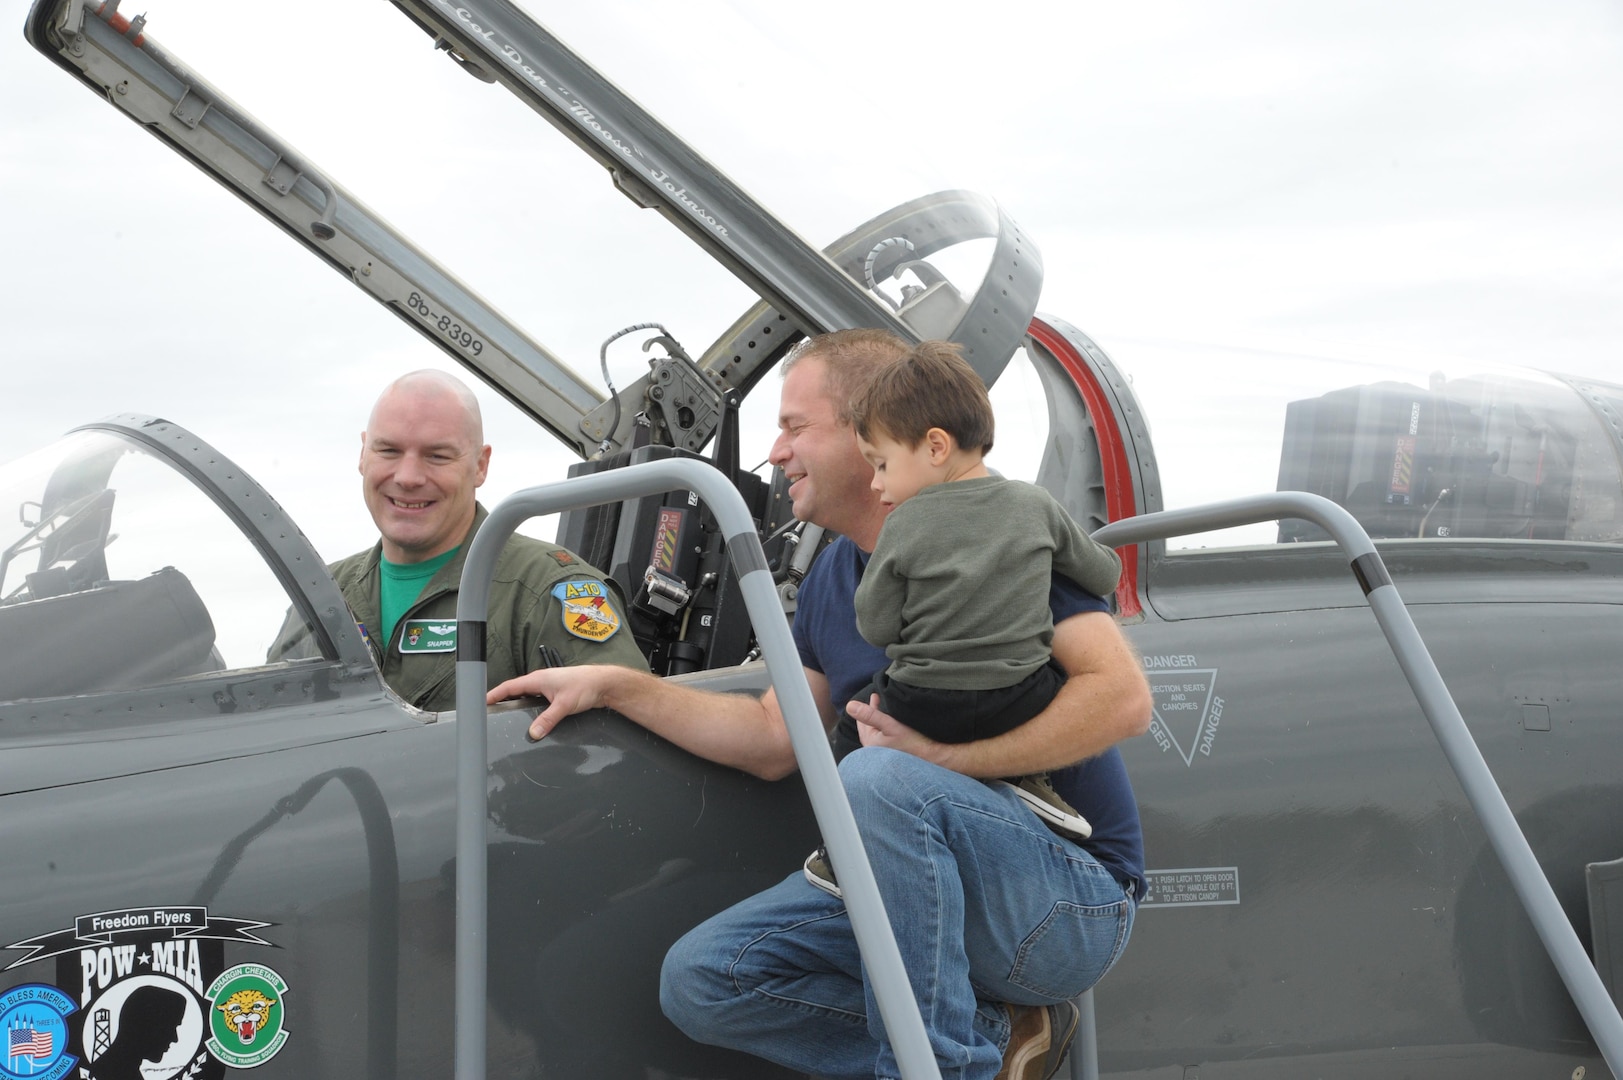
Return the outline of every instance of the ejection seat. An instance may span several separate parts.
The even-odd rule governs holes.
[[[138,580],[106,581],[92,588],[0,606],[0,642],[4,642],[7,662],[0,670],[0,702],[146,686],[210,669],[216,631],[206,607],[185,574],[169,566]]]
[[[565,512],[560,518],[556,541],[611,576],[627,598],[629,626],[656,674],[669,675],[736,665],[748,658],[755,635],[739,591],[737,574],[725,551],[724,540],[714,516],[695,491],[678,490]],[[670,459],[696,460],[716,467],[739,490],[757,523],[772,518],[765,509],[773,500],[767,483],[752,473],[724,467],[690,451],[663,445],[646,445],[571,466],[569,477],[584,476],[630,465]]]

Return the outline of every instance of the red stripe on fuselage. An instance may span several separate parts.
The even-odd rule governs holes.
[[[1030,335],[1060,361],[1077,387],[1095,426],[1105,489],[1107,515],[1111,522],[1136,515],[1139,511],[1136,505],[1129,454],[1109,397],[1082,356],[1064,336],[1040,319],[1034,319],[1029,329]],[[1117,591],[1118,614],[1125,617],[1142,615],[1138,594],[1138,545],[1117,548],[1122,560],[1122,574]]]

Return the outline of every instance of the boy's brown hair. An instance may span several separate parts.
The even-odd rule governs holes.
[[[873,434],[878,432],[910,447],[917,447],[931,428],[940,428],[952,436],[961,449],[978,449],[983,455],[992,449],[995,421],[984,381],[962,357],[959,345],[945,341],[924,341],[897,361],[881,368],[852,396],[852,423],[858,436],[871,443]]]

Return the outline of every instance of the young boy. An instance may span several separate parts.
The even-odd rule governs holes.
[[[855,596],[857,627],[865,641],[884,649],[891,663],[855,699],[867,702],[877,692],[881,710],[937,742],[959,743],[996,736],[1025,723],[1048,707],[1067,677],[1051,657],[1053,625],[1047,601],[1052,576],[1059,573],[1093,595],[1108,597],[1119,581],[1120,558],[1091,539],[1043,488],[991,475],[982,460],[993,444],[994,417],[985,386],[952,343],[928,340],[876,374],[852,401],[853,424],[883,503],[892,506]],[[1038,774],[1005,781],[1056,833],[1086,839],[1090,825]],[[825,852],[821,848],[805,861],[806,876],[813,884],[839,895]],[[856,722],[842,708],[833,741],[837,760],[860,745]]]

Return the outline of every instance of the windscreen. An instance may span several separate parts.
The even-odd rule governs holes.
[[[217,671],[261,666],[277,635],[304,625],[272,571],[246,537],[212,500],[165,460],[110,432],[79,432],[0,468],[0,637],[7,644],[0,660],[0,700],[43,698],[156,685]]]

